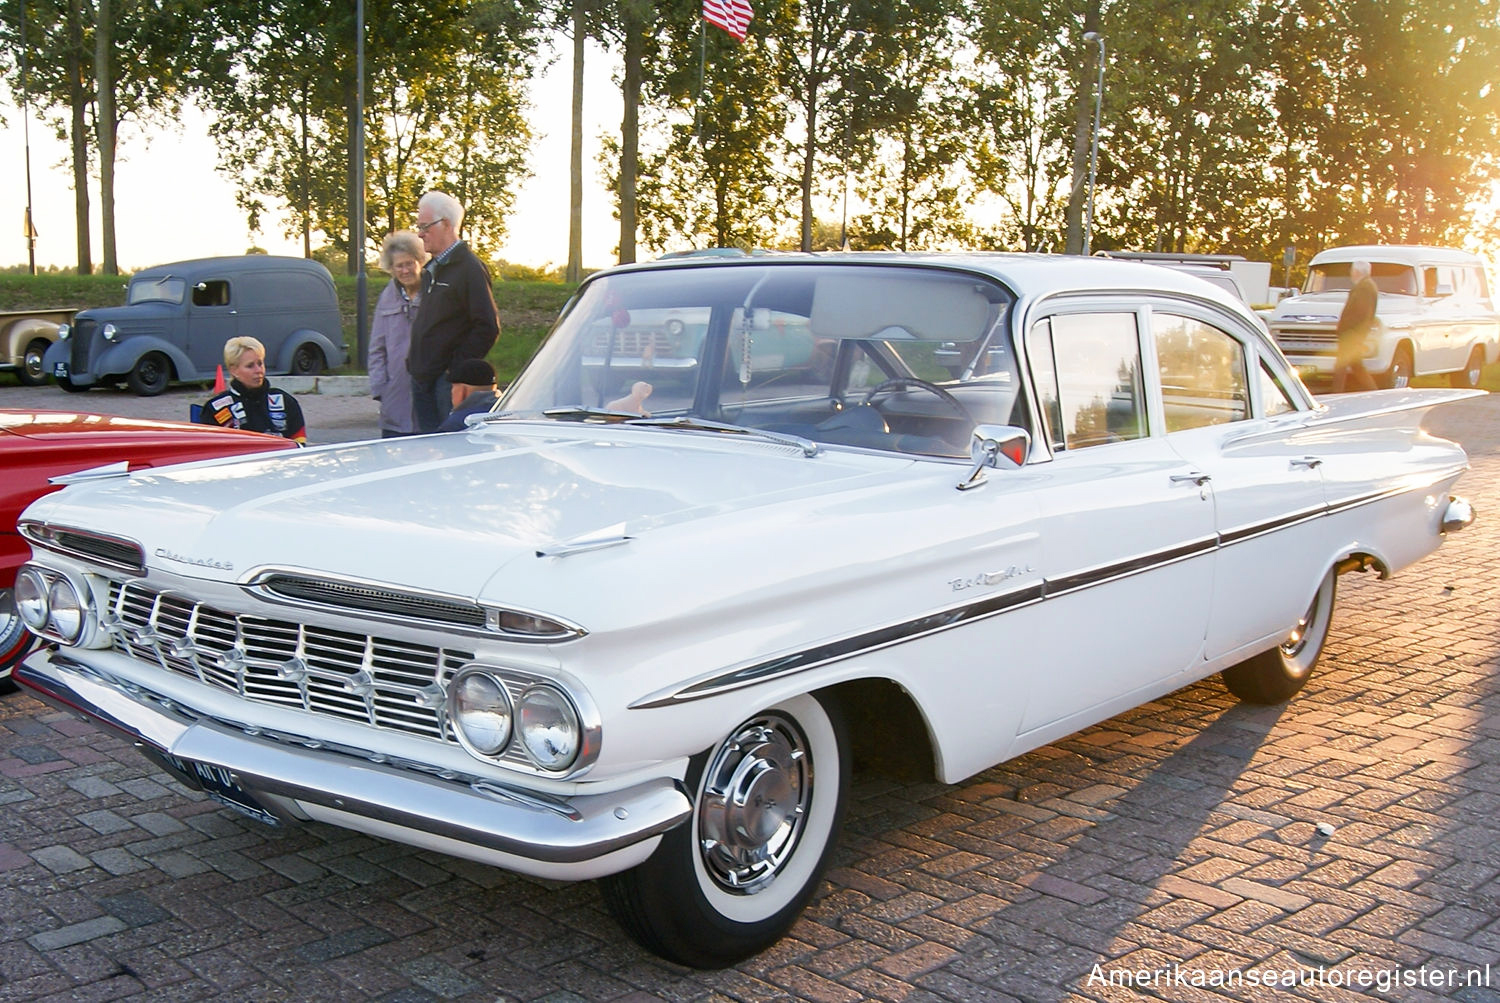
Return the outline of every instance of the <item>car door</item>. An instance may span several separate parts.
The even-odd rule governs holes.
[[[1208,475],[1219,547],[1214,562],[1211,610],[1203,655],[1206,661],[1263,646],[1266,637],[1279,637],[1296,623],[1325,572],[1326,553],[1317,545],[1325,507],[1320,462],[1295,437],[1305,421],[1276,375],[1265,364],[1248,332],[1236,332],[1230,318],[1221,318],[1207,310],[1175,305],[1151,310],[1150,343],[1159,377],[1162,421],[1166,441],[1191,467]]]
[[[1037,498],[1045,576],[1048,642],[1056,656],[1036,667],[1021,731],[1059,734],[1168,690],[1200,658],[1209,611],[1215,538],[1212,503],[1200,470],[1177,454],[1152,426],[1147,410],[1147,370],[1142,366],[1138,311],[1126,308],[1063,310],[1035,323],[1028,331],[1027,352],[1052,460]]]
[[[185,349],[190,360],[198,373],[211,375],[223,361],[223,351],[225,343],[239,334],[239,321],[232,282],[225,276],[199,278],[189,289]],[[188,378],[188,374],[177,374],[183,378]]]

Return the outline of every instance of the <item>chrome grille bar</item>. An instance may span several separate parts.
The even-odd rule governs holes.
[[[111,583],[109,624],[115,650],[249,699],[430,738],[453,742],[444,718],[443,683],[461,666],[474,658],[474,653],[325,627],[222,610],[132,581]]]

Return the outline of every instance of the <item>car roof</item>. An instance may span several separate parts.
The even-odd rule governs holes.
[[[1206,294],[1243,312],[1244,304],[1186,271],[1134,261],[1090,256],[1000,252],[909,253],[883,252],[841,252],[793,253],[751,258],[688,257],[616,266],[594,274],[590,280],[627,271],[709,268],[758,268],[840,264],[933,267],[977,273],[993,277],[1028,299],[1073,292],[1159,291],[1204,298]]]
[[[327,275],[327,270],[321,263],[308,259],[290,256],[266,255],[243,255],[191,259],[158,265],[136,271],[133,277],[158,278],[169,274],[186,277],[204,273],[221,273],[232,270],[237,272],[292,269],[318,272]]]
[[[1421,245],[1352,245],[1327,249],[1316,254],[1311,262],[1312,266],[1327,263],[1339,263],[1359,260],[1376,261],[1411,265],[1440,263],[1453,264],[1480,264],[1483,260],[1476,254],[1458,249]]]

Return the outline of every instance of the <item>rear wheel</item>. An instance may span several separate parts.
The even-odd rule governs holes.
[[[1476,388],[1479,384],[1484,363],[1484,351],[1482,347],[1477,346],[1472,349],[1469,359],[1462,370],[1450,374],[1450,381],[1452,386],[1460,388]]]
[[[1309,678],[1324,646],[1330,625],[1336,590],[1336,570],[1330,570],[1298,623],[1278,646],[1224,670],[1222,676],[1227,687],[1235,696],[1247,702],[1259,704],[1274,704],[1283,702],[1298,692]]]
[[[43,358],[50,344],[46,339],[38,338],[30,342],[24,350],[22,366],[18,374],[21,384],[29,386],[37,386],[45,384],[47,377],[44,366]]]
[[[292,375],[315,375],[324,372],[326,365],[326,361],[322,352],[315,344],[303,344],[297,348],[291,360],[290,371]]]
[[[127,377],[128,386],[136,394],[142,396],[157,396],[167,389],[171,374],[171,362],[164,354],[157,352],[148,352],[139,359]]]
[[[1377,377],[1377,381],[1380,387],[1387,388],[1404,389],[1409,386],[1411,379],[1414,374],[1414,366],[1412,354],[1410,347],[1404,344],[1396,349],[1389,370]]]
[[[674,962],[701,968],[723,967],[770,947],[789,929],[814,893],[832,853],[846,804],[850,773],[844,722],[836,708],[811,695],[802,695],[748,718],[711,750],[694,758],[687,779],[695,795],[692,818],[664,836],[653,857],[629,872],[603,879],[605,901],[623,928],[644,947]]]

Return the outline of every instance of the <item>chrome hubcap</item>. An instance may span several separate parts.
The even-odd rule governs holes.
[[[705,773],[705,787],[698,811],[698,832],[701,860],[715,884],[738,893],[752,893],[772,880],[794,851],[812,793],[810,766],[803,737],[787,721],[769,715],[746,724],[717,750]]]

